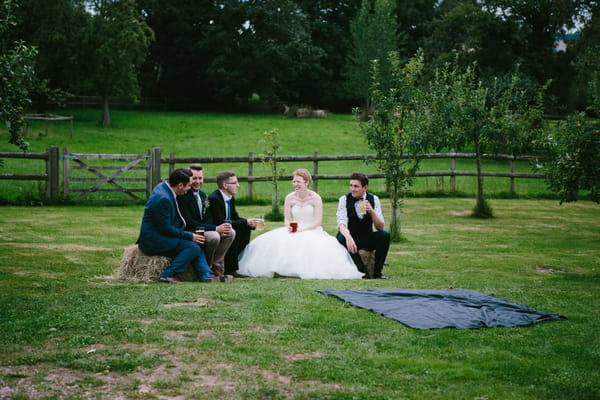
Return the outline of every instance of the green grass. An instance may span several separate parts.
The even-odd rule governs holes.
[[[112,278],[124,249],[136,240],[142,212],[140,205],[113,207],[0,207],[0,393],[2,398],[31,399],[147,398],[224,399],[594,399],[600,398],[599,286],[600,282],[600,207],[588,201],[559,206],[555,200],[494,199],[495,218],[487,221],[468,218],[474,200],[457,198],[408,198],[402,219],[405,241],[392,245],[386,270],[390,280],[323,281],[288,279],[238,279],[229,285],[190,283],[175,285],[121,281]],[[465,330],[451,329],[420,331],[315,292],[319,289],[418,288],[442,289],[451,287],[477,290],[568,317],[565,321],[544,322],[530,327]],[[325,203],[324,227],[331,235],[335,232],[335,203]],[[241,215],[256,215],[268,212],[268,206],[241,206]],[[277,223],[267,223],[267,230],[277,227]],[[384,200],[386,216],[390,207]]]
[[[246,156],[250,153],[257,155],[265,151],[261,142],[264,131],[279,130],[280,155],[312,155],[315,151],[322,155],[372,154],[352,116],[348,114],[333,114],[324,119],[291,119],[283,116],[267,115],[124,111],[115,110],[111,112],[113,127],[107,128],[99,127],[100,112],[96,110],[74,109],[54,112],[66,115],[74,115],[74,135],[70,138],[68,121],[49,122],[47,136],[43,121],[31,121],[27,139],[33,152],[42,152],[53,145],[68,149],[71,153],[125,153],[144,154],[153,147],[161,147],[163,159],[173,153],[178,157],[225,156]],[[0,180],[0,199],[19,200],[21,204],[35,204],[40,202],[38,192],[44,188],[38,182]],[[432,196],[448,195],[451,183],[448,177],[419,177],[410,189],[408,196]],[[377,172],[375,164],[366,165],[361,161],[334,161],[319,163],[319,174],[350,173],[354,171]],[[543,180],[531,179],[516,179],[516,196],[522,198],[557,198],[548,191]],[[44,162],[36,160],[6,159],[0,173],[44,173]],[[485,194],[491,198],[509,197],[509,178],[485,177]],[[326,199],[335,199],[347,189],[347,181],[319,181],[319,193]],[[456,177],[456,196],[475,197],[476,182],[475,177]],[[233,169],[240,175],[247,175],[248,164],[223,163],[205,165],[207,176],[215,176],[220,170]],[[450,169],[450,160],[424,160],[421,171],[446,170]],[[256,199],[269,202],[272,189],[268,182],[255,183]],[[484,170],[509,172],[508,162],[485,161]],[[312,170],[312,162],[281,163],[285,174],[290,174],[295,168],[304,167]],[[7,132],[0,133],[0,151],[16,151],[15,147],[8,144]],[[457,169],[476,171],[474,160],[458,160]],[[102,193],[89,198],[99,200],[109,199],[128,200],[127,196]],[[372,191],[382,194],[385,190],[383,180],[372,180],[370,187]],[[269,175],[268,167],[259,162],[254,165],[254,175]],[[532,172],[529,163],[523,162],[517,164],[516,172]],[[247,186],[242,184],[239,199],[248,196]],[[290,188],[286,181],[280,186],[284,194]],[[167,176],[169,167],[163,164],[162,175]],[[79,172],[79,177],[93,177],[88,173]],[[84,189],[93,185],[88,183],[78,185]],[[97,160],[91,165],[102,165]]]

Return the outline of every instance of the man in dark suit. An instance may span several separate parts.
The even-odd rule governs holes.
[[[208,207],[207,196],[201,189],[204,182],[204,173],[202,164],[192,164],[189,168],[192,174],[191,181],[191,189],[185,194],[177,197],[177,202],[179,206],[186,223],[187,229],[192,231],[199,227],[204,228],[205,242],[203,246],[206,256],[208,264],[217,276],[223,275],[224,271],[224,259],[225,255],[235,238],[235,233],[230,224],[221,224],[217,226],[213,224],[209,214],[207,212]]]
[[[209,267],[203,249],[197,245],[204,242],[203,236],[185,230],[185,221],[182,216],[176,201],[176,196],[185,194],[191,188],[191,172],[187,169],[180,168],[173,171],[167,181],[162,182],[156,186],[146,204],[141,224],[140,233],[137,243],[142,252],[152,255],[162,255],[173,258],[172,263],[160,274],[159,281],[167,283],[176,283],[181,282],[173,276],[178,273],[184,272],[191,263],[195,267],[202,282],[231,281],[233,277],[215,277]]]
[[[367,269],[363,262],[359,253],[360,248],[370,251],[375,250],[374,278],[385,278],[382,271],[389,248],[390,242],[390,234],[384,230],[384,222],[379,198],[375,195],[368,192],[368,177],[361,173],[353,173],[350,178],[350,192],[339,199],[338,208],[336,215],[338,226],[337,240],[347,248],[359,271],[367,273]]]
[[[233,171],[225,171],[217,174],[217,185],[219,189],[216,190],[208,196],[209,206],[208,211],[214,224],[218,225],[229,220],[236,233],[235,239],[227,252],[225,256],[225,273],[237,276],[238,264],[238,256],[248,244],[250,240],[251,232],[256,226],[260,219],[256,218],[245,219],[240,217],[236,209],[234,196],[237,194],[239,187],[238,179]]]

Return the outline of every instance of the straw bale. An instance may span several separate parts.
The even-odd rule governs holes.
[[[368,251],[360,248],[359,253],[361,258],[365,266],[367,271],[366,270],[367,275],[369,278],[373,278],[374,274],[375,255],[375,251]]]
[[[121,260],[119,268],[116,273],[117,279],[124,279],[148,281],[157,281],[161,272],[169,266],[173,258],[157,255],[148,255],[142,252],[137,245],[131,245],[125,249]],[[194,268],[190,266],[187,270],[182,273],[177,275],[177,279],[190,281],[199,279]]]

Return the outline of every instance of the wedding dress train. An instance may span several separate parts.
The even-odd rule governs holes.
[[[363,275],[356,267],[344,246],[339,243],[336,238],[330,235],[320,227],[312,230],[290,233],[287,227],[281,227],[260,235],[249,244],[240,256],[238,274],[254,277],[272,277],[276,274],[283,276],[294,277],[305,279],[360,279]],[[291,212],[294,220],[298,222],[299,228],[309,226],[314,218],[314,207],[310,205],[301,206],[293,205]]]

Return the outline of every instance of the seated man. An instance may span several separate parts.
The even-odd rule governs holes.
[[[366,273],[367,271],[359,253],[360,249],[371,251],[375,250],[375,261],[373,278],[385,278],[382,271],[389,248],[390,242],[390,234],[384,230],[384,222],[379,199],[376,195],[367,192],[368,186],[368,179],[366,175],[361,173],[353,173],[350,178],[350,193],[340,197],[336,214],[338,226],[337,240],[347,248],[359,271]]]
[[[239,216],[235,206],[235,194],[237,194],[239,187],[238,179],[233,171],[225,171],[217,174],[217,183],[218,189],[208,196],[209,204],[208,212],[214,224],[221,224],[225,221],[229,221],[236,233],[236,236],[225,256],[225,273],[238,276],[237,272],[239,265],[238,259],[239,255],[249,243],[252,231],[261,220],[257,218],[252,218],[246,219]]]
[[[201,244],[204,240],[203,236],[185,230],[185,222],[177,205],[176,196],[185,194],[191,188],[191,171],[179,168],[172,172],[167,181],[163,181],[155,187],[146,204],[141,224],[140,232],[137,243],[141,251],[150,255],[161,255],[174,258],[172,262],[160,275],[159,282],[176,283],[181,282],[173,276],[185,271],[190,264],[194,266],[202,282],[215,282],[219,281],[230,282],[234,277],[215,277],[209,267],[203,249],[196,244]]]
[[[201,189],[204,182],[204,173],[202,165],[198,164],[192,164],[189,168],[192,174],[191,181],[191,189],[185,194],[177,197],[177,201],[186,224],[186,229],[192,231],[200,227],[205,229],[205,242],[203,246],[206,256],[208,264],[217,276],[223,275],[224,269],[224,258],[235,237],[235,232],[229,223],[224,223],[217,226],[213,224],[209,214],[207,214],[207,206],[206,202],[207,196]]]

